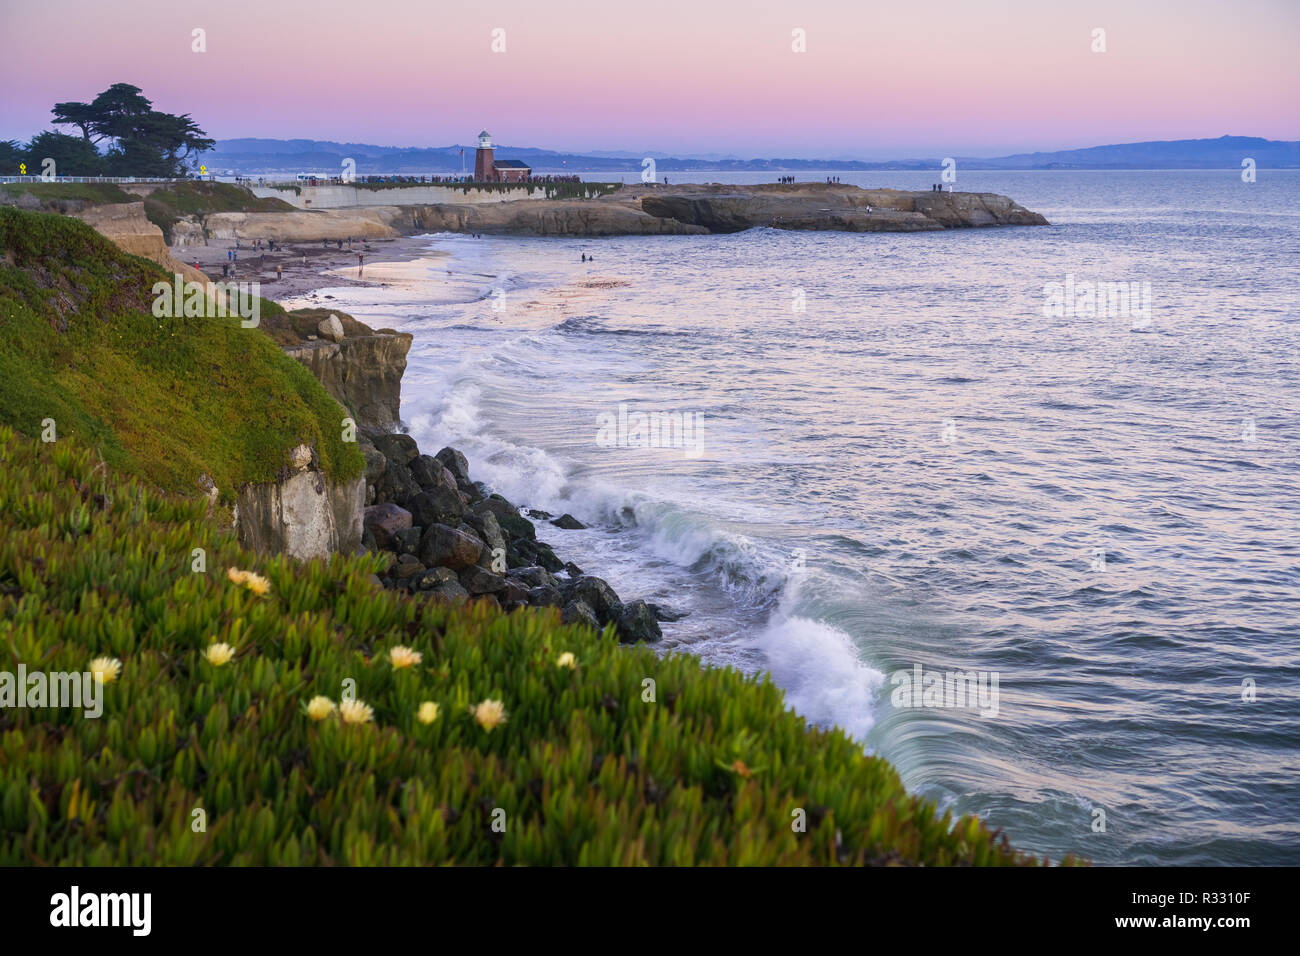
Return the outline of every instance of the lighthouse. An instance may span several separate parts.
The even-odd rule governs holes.
[[[475,181],[492,181],[496,178],[494,168],[494,149],[492,145],[490,133],[483,131],[478,136],[478,145],[475,156],[474,177]]]

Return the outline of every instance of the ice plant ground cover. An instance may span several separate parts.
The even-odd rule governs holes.
[[[0,207],[0,421],[35,437],[49,420],[56,438],[70,437],[96,447],[109,466],[170,492],[197,493],[196,476],[208,474],[226,505],[244,483],[273,480],[293,447],[306,443],[316,448],[322,469],[333,479],[359,476],[364,464],[355,444],[343,441],[343,411],[309,372],[284,354],[260,328],[241,328],[238,317],[155,317],[151,312],[154,282],[173,280],[156,264],[122,252],[84,223],[64,216],[22,211]],[[262,318],[272,325],[290,321],[274,302],[259,300]]]
[[[104,714],[92,720],[71,709],[0,709],[0,865],[383,864],[1029,864],[975,818],[951,819],[904,791],[894,770],[838,731],[818,731],[784,706],[781,691],[767,680],[701,666],[696,658],[618,645],[613,635],[560,624],[555,613],[503,613],[481,605],[451,607],[372,587],[378,557],[337,557],[326,563],[256,558],[207,516],[201,499],[164,495],[99,467],[98,457],[66,440],[43,444],[0,425],[0,669],[82,670],[96,657],[121,661],[119,676],[103,688]],[[370,719],[346,722],[339,707],[306,708],[315,697],[370,709]],[[231,580],[228,567],[263,576],[270,586],[262,593]],[[208,654],[213,644],[229,644],[234,654],[218,666]],[[208,551],[207,573],[191,571],[192,548]]]

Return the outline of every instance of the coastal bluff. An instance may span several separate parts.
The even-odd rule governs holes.
[[[982,193],[866,189],[842,184],[802,183],[746,185],[696,184],[681,185],[645,184],[625,185],[597,198],[522,198],[493,202],[403,203],[401,187],[384,190],[384,205],[293,211],[223,211],[183,217],[172,229],[177,246],[271,238],[283,242],[313,242],[354,238],[387,238],[431,232],[446,232],[528,236],[721,235],[761,227],[803,231],[912,232],[981,227],[1048,225],[1047,219],[1002,195]],[[412,200],[424,194],[411,189]]]
[[[609,195],[589,200],[521,200],[505,203],[465,205],[445,204],[409,207],[412,218],[424,230],[543,236],[553,235],[726,234],[762,227],[804,231],[911,232],[996,226],[1048,225],[1046,218],[999,194],[868,189],[839,184],[685,185],[640,184],[622,187]]]

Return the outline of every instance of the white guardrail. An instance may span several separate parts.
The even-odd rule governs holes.
[[[190,178],[126,177],[58,176],[51,178],[46,178],[39,175],[22,175],[18,176],[0,176],[0,183],[131,183],[166,183],[190,181]]]

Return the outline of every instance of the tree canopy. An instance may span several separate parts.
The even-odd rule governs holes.
[[[54,104],[52,125],[71,128],[81,135],[52,131],[40,132],[25,146],[12,142],[0,143],[0,172],[11,175],[18,174],[20,164],[25,163],[29,176],[42,172],[44,159],[53,159],[57,175],[89,176],[93,175],[183,177],[193,168],[198,155],[216,145],[188,114],[175,115],[155,110],[140,88],[126,83],[115,83],[88,103],[71,101]]]

